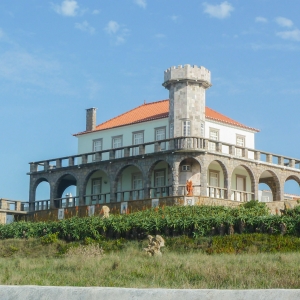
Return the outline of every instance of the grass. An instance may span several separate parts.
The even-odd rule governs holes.
[[[204,250],[180,247],[180,251],[175,251],[174,241],[168,242],[170,246],[165,248],[161,257],[148,257],[142,250],[146,242],[133,241],[119,244],[105,244],[110,251],[104,249],[104,255],[97,245],[90,243],[84,246],[76,244],[77,248],[71,247],[71,252],[61,255],[71,245],[61,241],[43,245],[39,239],[20,240],[15,239],[0,241],[0,284],[11,285],[91,286],[153,288],[206,288],[229,289],[280,288],[300,288],[300,253],[259,253],[256,247],[247,249],[247,253],[235,254],[217,254],[207,255]]]

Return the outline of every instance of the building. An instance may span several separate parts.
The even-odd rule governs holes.
[[[78,154],[70,156],[30,163],[30,183],[29,200],[32,210],[59,208],[69,206],[114,203],[171,197],[186,197],[186,181],[192,181],[193,189],[193,197],[230,200],[239,203],[259,198],[258,184],[263,183],[268,185],[272,194],[272,201],[284,200],[284,185],[287,180],[294,180],[300,184],[300,160],[266,152],[255,149],[255,135],[259,130],[240,123],[205,106],[205,92],[211,85],[211,72],[203,67],[186,65],[167,69],[164,73],[163,86],[169,90],[169,99],[150,103],[146,103],[99,125],[96,125],[96,108],[86,109],[86,130],[75,135],[78,139]],[[49,200],[35,201],[36,188],[43,181],[49,182],[50,188]],[[64,190],[74,184],[77,189],[77,196],[64,198]]]

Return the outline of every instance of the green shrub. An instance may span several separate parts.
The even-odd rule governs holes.
[[[58,231],[57,233],[49,234],[46,235],[40,238],[42,244],[47,245],[45,244],[49,244],[56,243],[58,240]]]
[[[272,235],[257,233],[253,234],[244,234],[225,236],[217,236],[212,238],[212,243],[210,248],[208,248],[206,252],[210,254],[217,253],[233,253],[237,254],[247,252],[245,253],[253,252],[253,248],[257,252],[266,252],[270,253],[281,252],[300,252],[300,238],[292,236]]]

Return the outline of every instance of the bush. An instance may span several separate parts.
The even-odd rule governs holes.
[[[58,231],[57,233],[49,234],[46,235],[40,238],[42,244],[47,245],[45,244],[49,244],[56,243],[58,240]]]

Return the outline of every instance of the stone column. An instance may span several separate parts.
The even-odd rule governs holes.
[[[179,162],[174,161],[172,165],[172,181],[173,179],[172,186],[172,192],[173,196],[177,196],[178,194],[179,177]],[[174,156],[174,160],[176,159]]]
[[[290,159],[289,162],[289,167],[294,168],[295,168],[295,159]]]
[[[6,215],[8,214],[4,213],[0,213],[0,224],[6,224]]]
[[[54,200],[56,197],[54,184],[52,182],[52,185],[49,181],[50,189],[50,209],[52,209],[56,208],[55,205]]]

